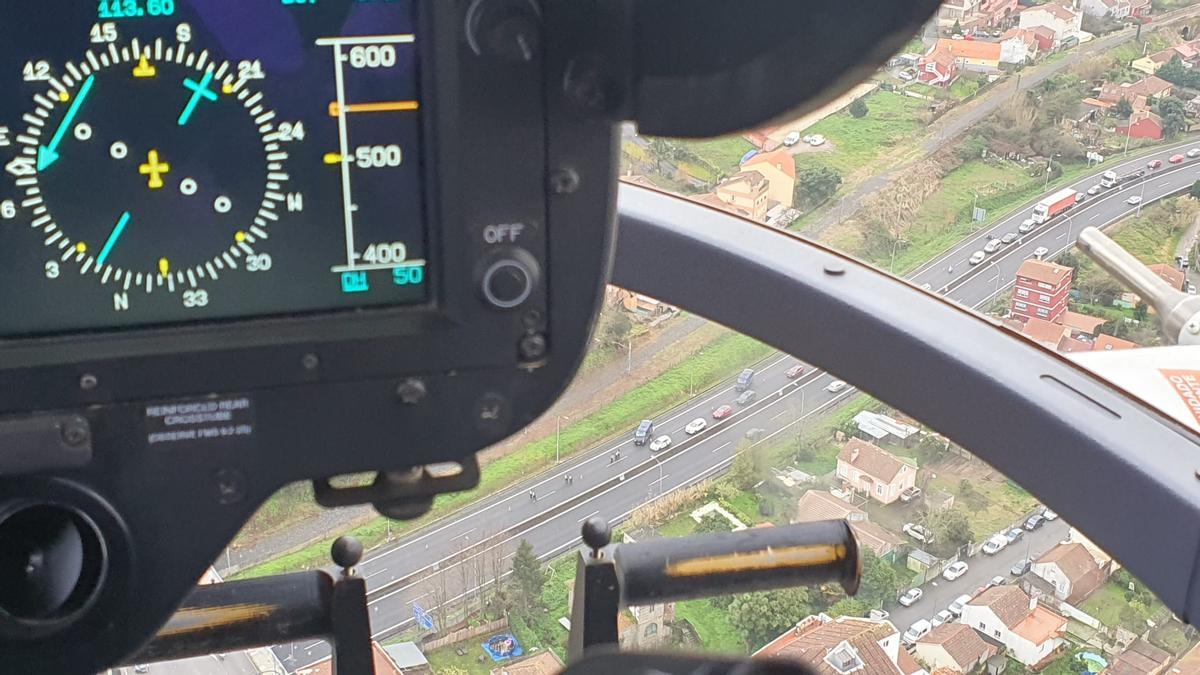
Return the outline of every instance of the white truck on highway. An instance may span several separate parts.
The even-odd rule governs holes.
[[[1110,170],[1103,173],[1100,180],[1100,185],[1105,188],[1112,188],[1119,185],[1121,181],[1120,176],[1114,171]]]

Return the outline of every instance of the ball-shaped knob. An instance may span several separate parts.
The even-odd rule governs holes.
[[[361,542],[357,538],[350,536],[341,536],[334,541],[331,547],[331,556],[335,564],[343,568],[351,568],[357,566],[361,560],[364,552],[364,548]]]
[[[611,541],[611,529],[606,520],[599,517],[594,517],[587,520],[582,527],[582,539],[586,545],[595,550],[600,549],[608,545]]]

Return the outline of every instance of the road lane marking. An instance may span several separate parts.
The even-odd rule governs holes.
[[[596,510],[591,513],[580,518],[577,522],[581,523],[590,518],[594,516],[599,514],[599,510]]]
[[[727,442],[715,448],[710,452],[715,453],[722,449],[731,445],[731,442]]]

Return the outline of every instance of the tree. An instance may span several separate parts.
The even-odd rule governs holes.
[[[1127,119],[1132,115],[1133,111],[1132,105],[1126,98],[1122,97],[1113,107],[1113,114],[1117,117],[1123,119]]]
[[[956,19],[953,25],[952,30],[952,34],[962,35],[962,26],[960,20]]]
[[[1146,321],[1148,314],[1148,307],[1146,303],[1142,302],[1138,302],[1134,308],[1134,318],[1139,321]]]
[[[1194,199],[1200,200],[1200,180],[1196,180],[1193,184],[1189,193],[1190,196]]]
[[[842,177],[837,171],[827,167],[820,166],[803,170],[797,178],[795,193],[796,202],[812,206],[817,206],[831,197],[842,183]]]
[[[869,112],[869,108],[861,97],[852,101],[848,108],[848,112],[855,118],[864,118]]]
[[[602,323],[601,333],[601,337],[604,342],[610,344],[623,344],[629,336],[629,334],[633,327],[632,321],[624,311],[616,310],[611,312],[607,312]]]
[[[757,649],[797,623],[801,619],[813,613],[808,590],[803,588],[789,588],[778,591],[750,593],[737,596],[730,604],[728,610],[730,622],[742,637],[748,647]]]
[[[859,592],[857,597],[872,606],[880,606],[885,602],[892,601],[897,597],[900,587],[900,579],[895,569],[886,561],[878,557],[870,548],[860,547],[859,551],[863,572]]]
[[[961,509],[953,508],[936,512],[928,516],[927,523],[935,534],[935,541],[939,540],[945,546],[950,546],[957,548],[966,544],[974,539],[970,523],[966,515]]]
[[[519,605],[527,611],[536,605],[540,603],[542,590],[545,578],[541,565],[533,551],[532,545],[526,540],[522,539],[513,560],[512,574],[519,597],[517,598]]]
[[[865,601],[859,598],[846,597],[833,604],[825,610],[825,613],[833,617],[845,616],[858,617],[865,617],[871,608]]]
[[[762,461],[761,453],[749,448],[749,442],[744,440],[739,443],[738,450],[730,469],[730,479],[737,487],[743,490],[749,489],[761,480],[765,471]]]
[[[1164,132],[1168,136],[1174,136],[1187,130],[1189,125],[1186,116],[1185,104],[1180,98],[1169,96],[1161,99],[1157,104],[1156,108],[1163,121]]]
[[[695,528],[696,533],[704,533],[727,532],[731,531],[731,526],[729,522],[725,517],[718,513],[713,512],[703,516],[697,524]]]

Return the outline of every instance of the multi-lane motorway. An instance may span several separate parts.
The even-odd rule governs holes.
[[[759,394],[757,402],[718,424],[711,417],[712,409],[732,403],[737,394],[728,381],[657,417],[655,435],[670,433],[674,446],[657,454],[632,443],[632,429],[627,437],[579,454],[558,466],[419,531],[364,561],[360,571],[368,580],[370,611],[375,636],[381,639],[412,626],[414,602],[438,615],[440,602],[453,603],[480,583],[487,583],[497,562],[507,568],[520,540],[528,540],[540,556],[549,557],[576,545],[581,522],[595,515],[615,521],[663,493],[697,483],[727,467],[748,429],[763,429],[763,442],[781,433],[794,433],[797,425],[824,413],[855,392],[851,388],[833,394],[825,389],[835,377],[812,369],[793,381],[784,374],[798,360],[778,353],[757,365],[754,387]],[[1072,187],[1082,191],[1097,183],[1100,172],[1111,169],[1124,176],[1154,159],[1162,159],[1164,168],[1149,172],[1144,180],[1101,192],[973,266],[967,259],[989,239],[1013,231],[1030,213],[1036,199],[915,271],[908,279],[967,307],[981,307],[1012,284],[1017,268],[1040,247],[1048,248],[1050,258],[1069,248],[1083,226],[1104,226],[1138,210],[1124,201],[1136,193],[1146,204],[1189,187],[1200,175],[1200,158],[1171,166],[1167,158],[1200,145],[1200,141],[1172,145],[1132,161],[1110,160]],[[291,671],[327,656],[328,645],[315,642],[276,647],[276,654]],[[709,429],[689,438],[682,428],[695,418],[708,419]]]

